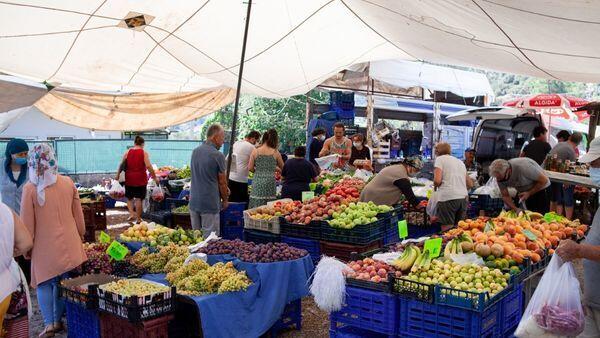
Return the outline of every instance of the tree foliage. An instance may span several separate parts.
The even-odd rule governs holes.
[[[305,95],[300,95],[282,99],[271,99],[245,95],[241,97],[238,115],[238,119],[236,139],[241,139],[245,135],[252,130],[256,130],[262,133],[267,130],[273,128],[277,130],[280,141],[280,147],[287,151],[293,150],[293,147],[305,144],[306,140],[306,129],[305,124],[307,94],[313,101],[324,102],[328,102],[327,94],[313,90]],[[231,130],[233,115],[234,105],[230,104],[215,113],[207,119],[202,127],[201,137],[204,139],[209,126],[214,123],[219,123],[223,125],[226,130]]]

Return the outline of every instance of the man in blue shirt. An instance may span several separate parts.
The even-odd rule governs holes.
[[[189,207],[192,224],[193,229],[201,229],[203,237],[207,237],[212,231],[218,235],[220,231],[220,210],[226,209],[228,205],[229,191],[227,183],[225,157],[219,150],[223,144],[225,139],[225,135],[223,127],[218,124],[214,124],[209,127],[207,134],[206,141],[193,151],[191,159],[191,187]]]

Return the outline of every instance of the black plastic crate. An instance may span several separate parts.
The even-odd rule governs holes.
[[[385,282],[375,283],[377,282],[368,281],[347,277],[346,278],[346,286],[377,291],[389,293],[392,293],[392,285],[388,275],[388,280]]]
[[[59,290],[60,296],[69,302],[81,305],[87,309],[97,309],[98,305],[97,286],[103,284],[121,279],[120,277],[104,274],[90,274],[70,279],[62,280],[59,286]],[[77,290],[77,286],[86,285],[85,290]]]
[[[150,212],[142,214],[142,218],[146,220],[169,227],[171,226],[172,222],[172,214],[170,210],[160,210],[158,211]]]
[[[327,222],[321,222],[321,238],[326,241],[353,244],[367,244],[383,238],[386,229],[389,224],[389,219],[384,218],[365,225],[358,225],[351,229],[347,229],[331,227]]]
[[[429,303],[433,303],[435,296],[435,285],[422,283],[402,277],[400,278],[392,278],[391,282],[393,287],[393,292],[401,296],[422,301]]]
[[[286,221],[284,217],[280,217],[280,231],[281,235],[294,237],[315,239],[320,240],[322,239],[321,230],[323,221],[313,221],[306,225],[304,224],[300,224],[290,223]]]
[[[144,321],[160,317],[175,311],[176,305],[176,300],[177,296],[175,287],[171,287],[169,291],[159,293],[142,297],[133,296],[129,297],[123,296],[106,291],[94,286],[97,290],[98,298],[98,309],[102,312],[108,313],[127,320],[130,322],[137,322]]]
[[[268,232],[254,230],[244,229],[244,241],[249,242],[253,242],[256,244],[264,244],[272,242],[273,243],[282,241],[280,235],[275,234]]]

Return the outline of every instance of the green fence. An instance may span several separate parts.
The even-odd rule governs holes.
[[[125,151],[134,144],[132,140],[57,140],[50,142],[55,149],[60,172],[68,174],[103,173],[110,173],[115,172]],[[146,140],[145,149],[149,154],[152,163],[159,167],[167,165],[178,167],[189,165],[192,151],[203,142],[192,140]],[[1,157],[3,157],[7,141],[1,141],[0,145]],[[220,150],[227,154],[228,143]],[[31,146],[37,142],[28,142]]]

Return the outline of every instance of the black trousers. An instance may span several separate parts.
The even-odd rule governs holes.
[[[536,212],[543,214],[549,212],[549,205],[550,201],[549,194],[549,187],[548,189],[544,189],[534,194],[528,198],[525,202],[527,209]]]
[[[249,200],[248,187],[248,183],[242,183],[234,181],[230,179],[228,181],[228,185],[231,192],[229,199],[230,202],[237,202],[235,203],[242,202],[248,204]]]

